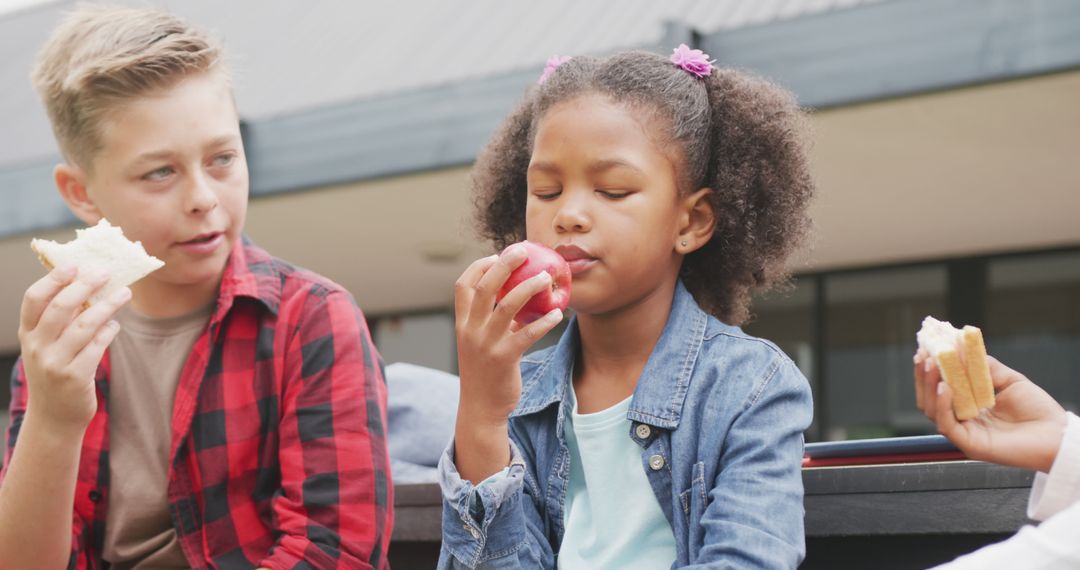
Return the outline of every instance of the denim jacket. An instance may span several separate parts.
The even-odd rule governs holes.
[[[675,535],[677,557],[672,567],[794,569],[804,557],[802,459],[803,433],[813,418],[811,394],[806,378],[775,345],[748,335],[704,313],[680,281],[663,333],[649,358],[636,387],[628,414],[628,436],[641,447],[641,465]],[[476,486],[460,477],[454,465],[452,442],[439,463],[443,503],[442,549],[438,568],[554,568],[564,531],[564,509],[570,469],[564,434],[565,419],[570,413],[565,392],[570,385],[577,337],[576,321],[572,321],[557,346],[525,356],[521,363],[523,386],[521,401],[510,417],[511,463],[506,475]]]

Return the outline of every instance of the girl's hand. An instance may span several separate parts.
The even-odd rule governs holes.
[[[940,372],[925,352],[920,351],[915,358],[915,378],[917,405],[937,426],[940,433],[944,435],[968,456],[974,459],[1048,472],[1055,459],[1063,436],[1066,423],[1066,412],[1051,396],[1023,375],[991,357],[987,358],[996,395],[996,405],[973,419],[961,422],[953,415],[951,388],[941,380]]]
[[[553,328],[562,320],[562,312],[557,309],[528,325],[520,326],[512,319],[533,296],[550,286],[552,276],[543,272],[521,283],[496,304],[496,295],[512,272],[525,261],[527,254],[522,246],[511,246],[499,256],[493,256],[475,261],[462,275],[455,285],[456,330],[462,406],[481,416],[476,419],[504,423],[520,399],[521,385],[519,362],[526,350]]]
[[[456,330],[460,384],[460,396],[455,434],[455,463],[463,479],[478,482],[509,464],[510,457],[507,420],[520,399],[522,386],[519,362],[525,351],[562,320],[562,312],[557,309],[528,325],[518,326],[512,319],[530,298],[550,286],[551,276],[544,272],[519,284],[496,304],[496,296],[512,271],[522,264],[528,255],[522,246],[511,246],[500,255],[481,259],[470,265],[455,284],[455,302]]]
[[[84,275],[77,277],[75,268],[62,268],[54,270],[31,286],[25,293],[21,308],[19,337],[29,395],[28,414],[55,432],[68,432],[81,435],[92,418],[97,407],[94,379],[96,370],[107,347],[119,331],[119,326],[111,318],[118,309],[131,298],[130,290],[124,287],[108,298],[83,311],[84,302],[109,279],[104,272]]]

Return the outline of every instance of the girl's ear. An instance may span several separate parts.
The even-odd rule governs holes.
[[[62,198],[74,215],[88,225],[95,225],[103,216],[88,194],[86,187],[86,176],[84,171],[77,167],[62,162],[54,168],[54,182]]]
[[[716,222],[715,212],[711,199],[713,191],[711,188],[702,188],[681,200],[680,209],[680,223],[676,239],[675,250],[682,255],[686,255],[706,245],[712,237]]]

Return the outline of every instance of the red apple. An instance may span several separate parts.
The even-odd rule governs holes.
[[[513,319],[523,325],[537,320],[556,308],[565,311],[569,304],[571,292],[571,270],[565,259],[555,251],[539,243],[524,241],[519,244],[524,246],[528,256],[526,260],[511,273],[497,296],[498,302],[520,283],[529,279],[543,271],[547,271],[552,278],[551,287],[532,296]]]

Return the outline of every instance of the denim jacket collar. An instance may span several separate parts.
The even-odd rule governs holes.
[[[692,373],[702,345],[709,316],[701,309],[680,280],[677,284],[667,323],[644,368],[635,390],[627,416],[630,420],[666,429],[674,429],[678,426]],[[569,334],[564,334],[556,346],[541,358],[533,372],[524,381],[522,398],[512,417],[531,414],[563,401],[570,383],[579,334],[575,315],[569,325]]]

